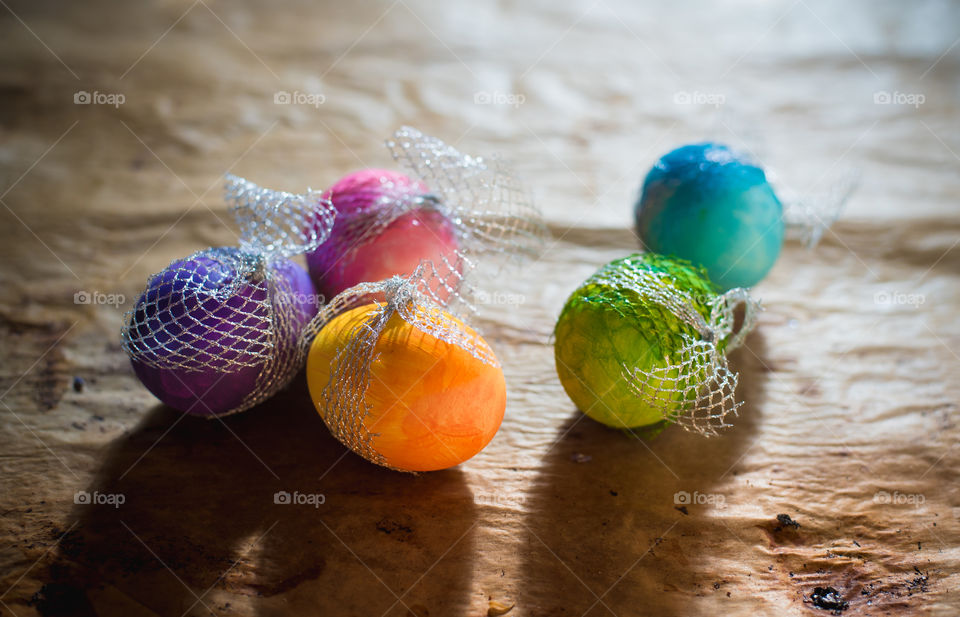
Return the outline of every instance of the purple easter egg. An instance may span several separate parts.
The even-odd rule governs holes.
[[[238,268],[251,259],[234,247],[208,250],[175,262],[150,279],[134,310],[128,329],[128,348],[135,373],[147,389],[165,404],[190,414],[211,417],[237,410],[257,388],[259,377],[270,359],[292,353],[296,347],[300,331],[317,312],[317,296],[309,276],[303,268],[290,261],[282,261],[271,265],[271,286],[261,276],[238,274]],[[271,344],[271,308],[286,304],[287,325],[279,335],[275,346]]]

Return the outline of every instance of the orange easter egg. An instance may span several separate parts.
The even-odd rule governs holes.
[[[369,369],[368,385],[362,397],[368,413],[358,404],[352,415],[361,417],[335,418],[328,398],[324,396],[338,351],[350,338],[355,329],[369,323],[378,309],[377,305],[369,304],[348,311],[332,319],[314,339],[309,352],[306,371],[311,396],[320,414],[336,436],[362,456],[389,467],[407,471],[430,471],[451,467],[470,459],[490,442],[502,422],[506,401],[505,383],[502,369],[497,365],[481,361],[468,350],[430,335],[409,324],[396,313],[390,316],[375,344]],[[428,311],[429,319],[451,319],[470,336],[489,358],[494,358],[485,342],[468,326],[438,308]],[[342,393],[345,401],[352,392],[333,390],[335,400]],[[347,389],[351,386],[331,386]]]

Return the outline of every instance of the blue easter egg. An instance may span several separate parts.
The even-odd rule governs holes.
[[[773,266],[780,252],[784,237],[783,208],[760,167],[747,157],[721,144],[704,143],[684,146],[664,155],[647,174],[635,211],[636,228],[644,249],[658,253],[679,257],[703,266],[714,283],[725,290],[737,287],[751,287],[761,280]]]

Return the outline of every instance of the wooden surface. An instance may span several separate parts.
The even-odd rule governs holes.
[[[0,466],[0,615],[485,615],[492,601],[515,605],[509,615],[826,615],[809,603],[815,586],[836,588],[849,603],[847,615],[956,614],[960,607],[960,502],[957,406],[960,395],[960,260],[959,7],[957,3],[796,2],[672,3],[391,3],[113,2],[7,2],[0,9],[0,218]],[[493,288],[510,302],[485,307],[479,325],[504,362],[509,403],[503,428],[485,451],[457,469],[413,477],[376,468],[340,448],[315,414],[302,379],[266,405],[222,422],[185,418],[156,402],[137,382],[117,342],[121,317],[150,274],[191,251],[236,240],[219,194],[227,170],[287,191],[325,187],[353,168],[391,163],[381,141],[401,124],[410,124],[477,154],[499,153],[512,160],[534,192],[554,234],[541,259]],[[550,333],[565,296],[599,265],[638,247],[629,225],[631,203],[643,174],[659,153],[706,136],[749,147],[797,194],[824,194],[843,170],[859,168],[863,181],[840,222],[813,253],[792,242],[757,292],[766,307],[757,330],[734,356],[745,405],[734,429],[711,441],[672,428],[650,442],[636,441],[581,417],[563,393],[554,373]],[[281,490],[325,495],[320,507],[273,504],[273,494]],[[123,105],[73,104],[79,91],[124,95]],[[74,504],[77,491],[124,496],[121,506]],[[273,103],[278,91],[323,95],[322,105]],[[79,292],[119,295],[118,305],[74,303]],[[680,490],[699,496],[681,512],[673,496]],[[776,521],[787,513],[799,529]]]

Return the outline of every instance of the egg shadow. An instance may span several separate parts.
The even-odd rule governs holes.
[[[451,613],[467,599],[471,581],[469,564],[474,542],[475,503],[459,469],[417,475],[381,469],[348,451],[329,434],[312,405],[302,376],[286,390],[258,408],[219,421],[190,417],[164,406],[153,408],[133,431],[113,445],[88,492],[95,503],[121,494],[123,503],[75,504],[67,532],[36,605],[42,615],[250,615],[328,614],[349,615],[418,615]]]
[[[757,436],[767,381],[764,338],[757,330],[746,339],[745,346],[729,354],[731,367],[739,372],[738,398],[744,402],[731,428],[710,439],[671,426],[653,439],[642,440],[592,421],[578,411],[564,423],[546,457],[530,491],[524,543],[523,596],[517,600],[532,615],[561,615],[590,616],[616,614],[685,615],[697,612],[688,603],[691,596],[711,588],[718,574],[703,546],[718,547],[731,535],[722,517],[724,486],[736,473],[736,465]]]

